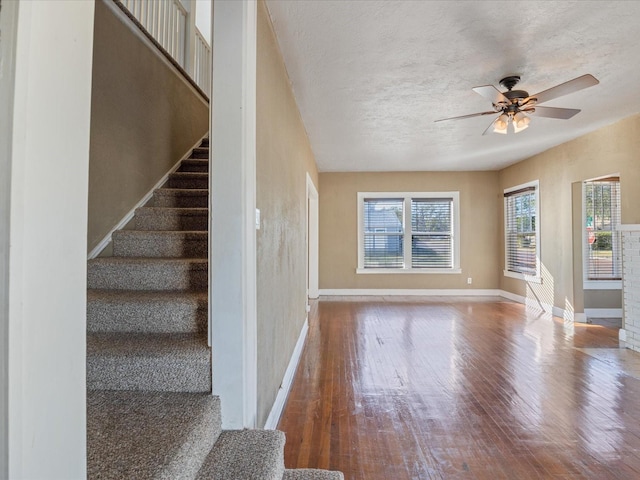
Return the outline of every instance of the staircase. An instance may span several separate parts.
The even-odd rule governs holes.
[[[154,194],[148,205],[136,210],[133,230],[118,230],[112,235],[113,255],[90,260],[88,266],[87,327],[87,423],[88,479],[168,479],[267,480],[343,480],[342,473],[319,470],[285,470],[283,456],[285,438],[282,432],[267,430],[222,431],[219,398],[211,395],[211,352],[207,344],[208,228],[208,142],[206,138]]]

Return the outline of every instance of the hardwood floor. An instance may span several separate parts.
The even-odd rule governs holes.
[[[422,300],[386,297],[321,300],[312,307],[309,335],[279,428],[287,434],[285,460],[287,468],[326,468],[344,471],[346,480],[465,479],[640,479],[640,364],[637,353],[618,349],[617,328],[599,325],[576,326],[574,332],[564,327],[562,320],[527,310],[521,305],[500,299],[436,298]]]

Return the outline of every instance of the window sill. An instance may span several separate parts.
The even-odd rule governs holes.
[[[382,268],[360,268],[356,269],[356,274],[461,274],[462,272],[461,268],[452,268],[444,269],[442,268],[438,269],[434,268],[426,269],[428,268],[418,269]]]
[[[584,290],[622,290],[622,280],[583,280],[583,286]]]
[[[543,284],[542,279],[539,275],[531,275],[525,274],[504,270],[503,272],[504,276],[517,279],[523,280],[529,283]]]

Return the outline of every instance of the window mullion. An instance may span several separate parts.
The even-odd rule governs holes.
[[[408,269],[412,268],[412,239],[413,233],[412,229],[411,206],[411,197],[405,197],[404,200],[403,225],[403,230],[404,234],[403,238],[404,244],[404,268]]]

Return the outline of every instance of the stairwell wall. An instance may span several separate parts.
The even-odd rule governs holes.
[[[152,188],[208,130],[208,104],[150,44],[148,40],[136,30],[111,0],[96,1],[94,35],[89,182],[88,251],[92,250],[104,237]]]
[[[265,3],[260,1],[258,11],[257,116],[257,206],[261,211],[262,224],[257,236],[258,386],[258,426],[264,425],[275,399],[306,317],[306,248],[306,176],[308,172],[317,188],[318,176],[315,161],[274,32]]]

